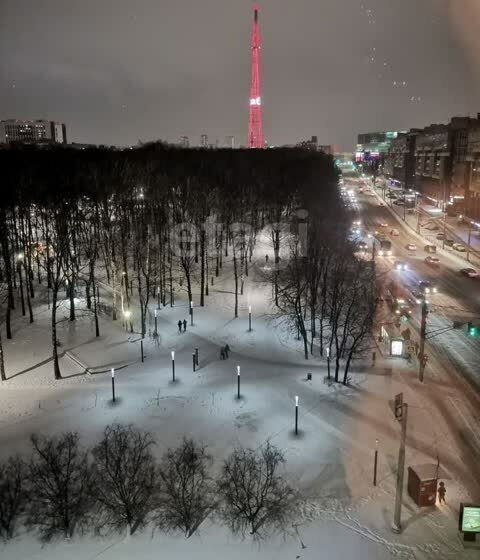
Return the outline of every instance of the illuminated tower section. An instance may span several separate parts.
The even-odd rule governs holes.
[[[247,144],[249,148],[255,148],[259,149],[264,147],[262,126],[261,105],[259,70],[259,59],[260,41],[258,17],[258,6],[254,4],[254,17],[251,40],[251,79],[249,109],[249,123]]]

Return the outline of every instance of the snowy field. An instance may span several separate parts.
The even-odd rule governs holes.
[[[61,366],[63,380],[54,382],[50,352],[49,315],[46,304],[37,305],[34,325],[16,318],[14,340],[3,342],[8,380],[0,388],[0,458],[19,452],[28,457],[30,433],[54,434],[66,430],[78,430],[85,445],[91,445],[109,422],[131,423],[152,433],[157,443],[156,452],[160,457],[168,447],[177,445],[185,434],[207,445],[217,469],[236,444],[255,448],[269,440],[284,451],[286,458],[285,477],[304,497],[287,535],[259,543],[236,539],[214,520],[207,520],[190,540],[149,530],[129,538],[116,534],[104,539],[77,536],[72,542],[57,541],[42,547],[33,534],[22,534],[0,549],[1,560],[66,560],[151,558],[266,559],[337,559],[380,560],[391,558],[420,559],[479,559],[479,550],[465,550],[457,532],[456,510],[460,501],[475,497],[469,484],[461,484],[463,462],[447,423],[432,403],[427,405],[411,374],[402,364],[378,361],[374,368],[358,363],[353,369],[351,387],[325,385],[326,361],[319,359],[304,360],[301,342],[282,324],[272,318],[268,302],[268,290],[249,276],[241,302],[239,318],[234,319],[230,276],[227,270],[213,285],[205,308],[194,308],[194,324],[191,328],[187,302],[179,298],[172,309],[168,306],[158,311],[159,344],[148,335],[144,344],[145,363],[140,360],[139,334],[126,333],[121,324],[103,315],[97,340],[90,318],[60,322]],[[404,492],[403,533],[395,536],[391,530],[399,433],[389,402],[402,389],[410,405],[407,465],[432,462],[440,438],[449,447],[441,463],[450,475],[448,505],[420,510]],[[372,484],[374,447],[379,438],[378,486]],[[116,368],[116,404],[111,403],[111,367]],[[299,435],[294,434],[295,395],[299,395]],[[231,348],[229,360],[220,360],[220,347],[228,343]],[[199,349],[199,370],[192,372],[192,351]],[[236,398],[238,364],[241,368],[241,399]],[[172,383],[171,350],[175,351],[176,382]],[[187,318],[187,331],[179,334],[176,322]],[[248,305],[253,310],[253,331],[248,333]],[[85,374],[86,370],[103,373]]]

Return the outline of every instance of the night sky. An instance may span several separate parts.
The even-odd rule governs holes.
[[[202,132],[224,144],[226,135],[234,135],[238,144],[246,142],[249,86],[249,46],[252,1],[246,0],[0,0],[0,118],[47,118],[66,122],[69,141],[126,145],[160,138],[175,142],[184,134],[190,137],[191,144],[199,144]],[[261,44],[261,74],[265,136],[271,144],[293,143],[316,134],[320,143],[334,143],[340,150],[353,150],[357,132],[407,128],[445,121],[454,114],[476,114],[480,109],[479,59],[473,54],[480,51],[478,35],[480,3],[475,0],[264,0],[260,2]]]

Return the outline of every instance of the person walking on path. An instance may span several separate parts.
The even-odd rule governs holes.
[[[223,346],[220,351],[220,356],[222,360],[225,360],[225,352]]]
[[[267,253],[265,256],[265,260],[267,264],[269,259],[268,255]]]
[[[442,503],[442,500],[445,504],[446,503],[445,500],[446,488],[444,482],[440,482],[439,485],[438,491],[439,499],[439,503]]]
[[[224,350],[227,360],[229,358],[229,354],[230,348],[228,344],[226,344]]]
[[[178,324],[179,332],[182,332],[182,322],[180,319],[177,324]]]
[[[184,318],[183,323],[184,332],[186,332],[187,324],[186,318],[185,320]]]

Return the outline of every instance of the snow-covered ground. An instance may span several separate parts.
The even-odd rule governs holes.
[[[410,559],[478,559],[478,550],[464,550],[457,531],[457,514],[459,501],[479,498],[456,434],[444,409],[443,397],[449,396],[465,412],[463,389],[445,385],[443,378],[428,388],[420,386],[404,364],[378,358],[375,367],[359,363],[353,370],[351,387],[325,385],[326,363],[320,357],[305,361],[301,344],[285,325],[274,319],[268,300],[271,289],[260,284],[253,273],[246,281],[238,319],[233,319],[232,277],[227,267],[211,288],[205,308],[194,307],[194,327],[190,326],[187,301],[180,299],[159,311],[159,344],[150,337],[145,338],[145,362],[140,361],[139,335],[126,333],[121,323],[102,317],[100,339],[96,339],[90,317],[60,323],[61,352],[70,352],[61,358],[62,381],[54,381],[50,353],[49,315],[45,304],[37,305],[34,325],[16,318],[14,340],[3,342],[8,380],[0,386],[0,459],[14,452],[29,453],[28,437],[33,431],[51,434],[67,430],[78,430],[87,446],[94,441],[109,422],[133,423],[155,435],[158,456],[188,435],[208,445],[216,470],[236,444],[255,448],[268,440],[286,452],[286,476],[304,497],[287,537],[277,537],[259,544],[234,538],[214,520],[207,521],[191,539],[147,531],[129,539],[114,534],[109,538],[77,537],[71,542],[57,542],[42,547],[33,534],[22,534],[0,550],[1,560],[173,558],[243,559],[247,558],[384,560],[392,557]],[[403,534],[391,533],[399,430],[390,402],[400,390],[410,405],[408,433],[407,466],[433,462],[440,450],[442,465],[449,474],[447,505],[422,510],[404,493]],[[375,439],[379,440],[378,486],[372,486]],[[295,395],[299,395],[299,436],[293,435]],[[111,402],[110,367],[116,367],[116,405]],[[200,368],[192,372],[192,351],[199,348]],[[220,347],[228,343],[232,350],[227,361],[220,360]],[[241,367],[241,400],[236,399],[237,365]],[[175,350],[176,382],[172,384],[171,351]],[[253,309],[253,331],[248,333],[248,305]],[[176,322],[187,318],[187,331],[179,334]],[[466,429],[477,425],[466,413]],[[84,368],[105,373],[84,374]],[[269,249],[256,247],[262,255]]]

